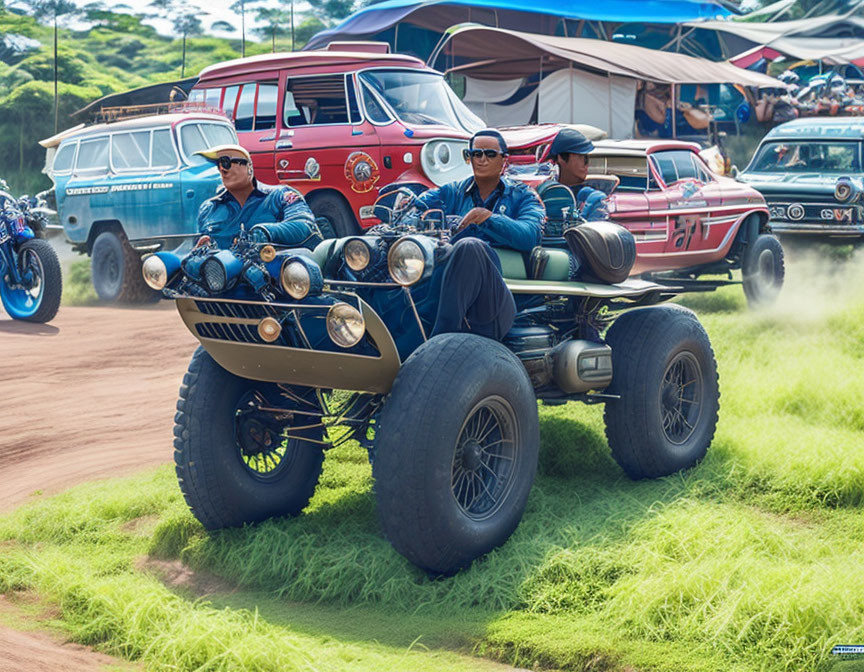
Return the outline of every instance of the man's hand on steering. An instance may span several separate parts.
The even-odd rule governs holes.
[[[494,214],[488,209],[480,207],[475,207],[468,212],[462,219],[455,231],[457,233],[462,231],[468,226],[472,224],[481,224]]]

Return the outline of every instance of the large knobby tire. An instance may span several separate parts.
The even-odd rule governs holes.
[[[356,219],[349,206],[342,196],[336,193],[328,192],[309,194],[307,200],[310,208],[315,216],[322,234],[326,238],[334,236],[339,237],[358,235],[361,231]]]
[[[782,288],[785,276],[784,252],[780,242],[775,236],[768,234],[760,234],[755,241],[745,249],[742,260],[742,270],[743,288],[750,308],[757,308],[772,304],[776,299]]]
[[[0,297],[6,311],[12,318],[32,322],[45,323],[54,318],[58,311],[62,295],[62,277],[61,268],[56,252],[48,242],[40,239],[31,239],[19,247],[17,254],[19,271],[23,274],[29,271],[33,279],[29,289],[13,289],[0,280]]]
[[[635,479],[661,477],[692,466],[704,457],[715,433],[719,404],[719,390],[716,364],[708,335],[693,312],[683,307],[670,305],[633,310],[621,315],[609,329],[606,339],[612,349],[613,380],[606,392],[621,397],[606,403],[604,418],[607,438],[614,458],[628,475]]]
[[[506,541],[520,522],[536,471],[539,442],[537,402],[528,375],[519,360],[500,343],[472,334],[443,334],[422,345],[404,363],[383,408],[376,434],[377,443],[373,469],[380,521],[386,535],[397,551],[421,568],[437,574],[451,574]]]
[[[107,302],[146,302],[158,300],[160,294],[147,286],[143,279],[141,268],[142,264],[140,254],[130,246],[124,232],[104,231],[98,235],[94,242],[91,253],[91,272],[93,285],[100,299]]]
[[[255,391],[262,392],[271,404],[276,386],[240,378],[222,369],[200,346],[194,354],[180,390],[174,429],[175,465],[181,491],[194,515],[206,528],[211,530],[257,522],[272,517],[297,515],[305,508],[313,494],[322,469],[323,452],[321,444],[295,439],[271,440],[267,449],[256,453],[266,428],[238,414]],[[307,429],[296,433],[320,441],[321,430]],[[258,444],[253,443],[249,436],[258,438]]]

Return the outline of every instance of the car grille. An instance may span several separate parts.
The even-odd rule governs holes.
[[[816,203],[783,201],[772,201],[768,202],[771,219],[775,221],[820,223],[829,224],[853,224],[861,221],[860,207],[856,205],[844,205],[837,202],[820,202]]]
[[[236,342],[261,344],[263,342],[258,335],[256,327],[244,324],[218,323],[201,322],[195,325],[199,336],[207,338]],[[283,338],[280,333],[280,340]]]
[[[277,317],[283,312],[267,304],[249,304],[233,302],[209,301],[196,301],[196,307],[201,314],[223,317],[259,320],[267,316]]]

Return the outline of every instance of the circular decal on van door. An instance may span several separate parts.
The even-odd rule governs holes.
[[[345,165],[345,175],[349,182],[353,191],[360,193],[365,193],[371,191],[379,179],[380,175],[377,165],[370,155],[364,152],[360,151],[351,154],[348,158]]]

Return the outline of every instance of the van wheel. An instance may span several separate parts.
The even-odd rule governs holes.
[[[97,294],[102,301],[111,302],[148,302],[158,300],[160,295],[145,284],[142,276],[140,255],[130,246],[124,232],[105,231],[99,234],[94,242],[91,254],[91,269],[92,281]]]
[[[323,192],[309,195],[307,199],[310,208],[315,216],[324,237],[345,237],[359,234],[361,231],[356,219],[346,201],[338,194]]]

